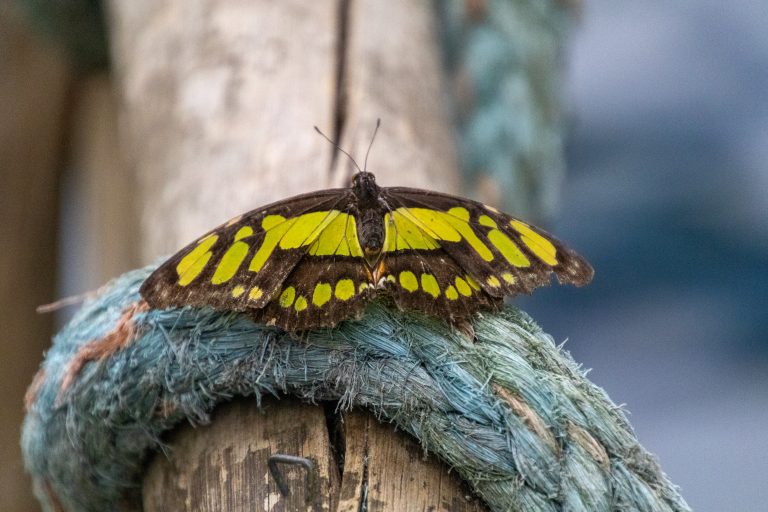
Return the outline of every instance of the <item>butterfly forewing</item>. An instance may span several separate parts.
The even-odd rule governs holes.
[[[390,233],[402,232],[403,244],[418,247],[417,251],[425,260],[434,261],[442,253],[447,253],[461,269],[459,277],[470,276],[489,296],[498,297],[531,292],[535,287],[549,284],[554,273],[560,282],[580,286],[590,281],[593,274],[591,266],[573,251],[545,232],[478,202],[435,192],[405,188],[386,188],[386,199],[394,213],[387,225],[391,227]],[[397,254],[397,244],[390,243],[390,248]]]
[[[140,293],[151,306],[159,308],[178,306],[210,306],[218,309],[245,310],[261,308],[271,300],[285,279],[306,253],[310,240],[316,240],[331,217],[339,217],[342,208],[346,208],[351,195],[347,189],[323,191],[296,197],[254,210],[227,222],[187,246],[161,265],[142,285]]]

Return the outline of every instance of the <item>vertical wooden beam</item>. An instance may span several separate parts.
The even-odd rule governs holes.
[[[332,148],[312,130],[314,124],[330,132],[333,126],[336,84],[337,2],[245,0],[111,0],[111,11],[115,70],[122,98],[124,126],[129,134],[127,153],[139,179],[142,216],[142,248],[145,261],[175,250],[213,226],[243,212],[287,196],[328,186]]]
[[[337,2],[245,0],[111,0],[110,5],[115,69],[122,102],[122,127],[126,130],[127,156],[138,177],[142,225],[141,244],[145,261],[175,250],[230,217],[287,196],[328,186],[332,148],[311,129],[314,124],[333,132],[336,86]],[[216,416],[216,425],[206,429],[186,429],[172,440],[172,460],[157,456],[145,481],[145,510],[212,510],[220,503],[241,504],[241,510],[263,510],[280,499],[271,486],[270,495],[255,493],[269,482],[265,471],[267,459],[274,452],[311,455],[319,463],[320,482],[332,482],[335,469],[330,467],[331,454],[323,409],[287,399],[269,404],[269,414],[262,415],[252,402]],[[210,469],[207,485],[192,488],[186,484]],[[332,489],[324,485],[323,508],[329,509]],[[213,485],[214,480],[227,477],[223,485]]]
[[[56,225],[58,217],[58,178],[61,162],[71,70],[60,52],[39,39],[14,10],[9,2],[0,3],[0,159],[0,238],[4,246],[0,254],[0,321],[2,336],[0,343],[0,388],[3,394],[0,406],[0,510],[11,512],[33,510],[38,506],[33,499],[28,477],[24,473],[19,443],[20,427],[23,418],[22,397],[38,366],[43,352],[50,344],[52,317],[35,314],[36,306],[53,301],[56,270]]]
[[[342,95],[345,99],[342,146],[362,161],[369,143],[369,137],[377,118],[382,118],[382,126],[368,162],[379,183],[388,186],[410,186],[456,193],[460,190],[459,172],[452,127],[444,102],[444,91],[434,13],[431,2],[360,0],[351,0],[348,18],[345,71],[342,83]],[[349,166],[345,159],[339,159],[339,165]]]
[[[343,129],[342,146],[362,158],[376,117],[384,117],[384,127],[372,155],[371,166],[385,184],[409,185],[457,191],[458,173],[451,135],[442,106],[440,70],[431,7],[423,2],[285,2],[251,1],[111,0],[115,58],[131,159],[139,179],[143,222],[142,245],[146,259],[177,249],[218,223],[244,211],[289,195],[343,183],[349,163],[338,158],[335,172],[331,173],[333,149],[310,129],[316,124],[331,136]],[[171,436],[172,458],[155,457],[144,483],[145,510],[205,510],[213,502],[266,507],[276,495],[253,493],[252,487],[270,485],[264,471],[268,451],[291,449],[314,455],[318,461],[331,456],[324,417],[318,409],[285,401],[271,404],[267,416],[245,406],[218,415],[214,428],[188,430]],[[405,510],[412,501],[453,510],[479,510],[456,505],[465,502],[465,492],[434,462],[426,463],[387,426],[380,427],[371,416],[346,430],[348,446],[361,446],[377,460],[361,474],[354,469],[365,457],[348,449],[351,471],[345,471],[343,485],[352,491],[343,508],[364,500],[370,474],[376,479],[375,504],[376,510]],[[264,443],[265,432],[276,435],[288,424],[297,438]],[[409,475],[419,475],[401,487],[386,484],[400,481],[406,459]],[[321,481],[333,483],[333,464],[321,465]],[[335,489],[325,489],[323,507],[331,509]],[[337,96],[337,71],[343,71],[343,103]],[[190,486],[191,481],[205,475],[209,485]],[[249,465],[242,463],[257,451],[260,455]],[[430,488],[413,495],[417,486]],[[306,442],[321,441],[310,449]],[[231,454],[240,454],[231,466]],[[214,484],[226,476],[226,485]]]

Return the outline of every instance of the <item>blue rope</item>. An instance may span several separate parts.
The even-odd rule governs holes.
[[[517,1],[509,0],[446,0],[435,2],[442,30],[442,45],[446,67],[456,105],[455,121],[458,128],[457,142],[467,190],[474,196],[513,214],[541,223],[550,219],[556,211],[564,169],[564,127],[561,110],[561,70],[562,54],[572,17],[562,0]]]
[[[22,440],[24,456],[39,498],[47,510],[54,510],[53,499],[66,511],[115,511],[121,502],[140,510],[140,483],[145,460],[160,445],[160,435],[185,421],[205,425],[214,406],[235,396],[296,396],[307,401],[336,400],[342,408],[364,407],[419,439],[423,446],[452,466],[494,510],[577,511],[624,510],[671,511],[689,509],[650,456],[639,445],[622,412],[598,388],[587,381],[573,361],[523,313],[511,307],[474,321],[476,340],[474,344],[438,320],[391,310],[375,302],[362,320],[345,322],[336,329],[315,331],[300,341],[272,327],[255,324],[243,314],[205,309],[137,310],[130,320],[136,334],[111,355],[85,363],[64,393],[61,388],[73,361],[126,322],[123,314],[139,301],[138,286],[154,268],[150,267],[124,274],[84,306],[56,338],[41,367],[41,378],[32,390]]]

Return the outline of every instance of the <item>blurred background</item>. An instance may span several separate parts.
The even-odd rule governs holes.
[[[551,25],[566,42],[558,84],[549,93],[565,100],[558,114],[549,119],[549,179],[535,184],[539,207],[523,204],[530,191],[518,181],[500,181],[504,207],[534,218],[586,256],[596,268],[595,282],[584,289],[547,288],[518,304],[575,357],[615,402],[624,405],[643,445],[654,453],[695,511],[758,510],[765,508],[764,486],[768,476],[768,320],[761,307],[768,302],[768,30],[768,6],[760,0],[619,3],[606,0],[587,0]],[[21,466],[18,444],[22,397],[49,342],[53,318],[33,315],[35,306],[97,287],[109,277],[143,263],[129,237],[113,241],[109,232],[130,232],[132,204],[129,191],[132,184],[119,155],[115,101],[104,68],[107,52],[99,36],[100,2],[72,2],[54,15],[40,16],[42,2],[8,2],[0,2],[0,231],[5,249],[0,255],[3,339],[0,343],[1,423],[0,428],[0,510],[35,510]],[[92,197],[108,192],[118,200],[94,210]],[[473,193],[481,196],[490,188],[480,180]],[[466,122],[460,132],[467,142],[473,133]],[[471,150],[463,150],[463,162],[472,168]]]
[[[561,193],[560,212],[550,227],[589,257],[596,270],[595,281],[585,289],[546,289],[523,301],[522,305],[557,342],[568,340],[565,346],[615,402],[624,405],[642,444],[657,456],[663,468],[695,511],[765,510],[765,484],[768,480],[768,317],[764,308],[768,301],[768,30],[768,3],[757,1],[647,1],[634,3],[588,0],[568,49],[566,91],[569,113],[566,183]]]

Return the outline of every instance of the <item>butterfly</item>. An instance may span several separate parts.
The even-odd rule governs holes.
[[[379,295],[390,296],[399,309],[419,311],[455,322],[469,319],[477,311],[497,308],[505,296],[531,292],[536,287],[550,283],[552,273],[562,282],[582,286],[591,280],[594,270],[581,256],[542,230],[475,201],[428,190],[378,187],[371,172],[357,172],[350,187],[319,191],[280,201],[238,216],[190,244],[157,268],[143,283],[139,293],[154,308],[193,306],[248,312],[255,320],[293,331],[333,326],[344,319],[361,316],[367,302]]]
[[[361,317],[368,302],[379,296],[388,297],[400,310],[421,312],[459,325],[471,319],[475,312],[499,308],[505,296],[531,293],[534,288],[550,283],[553,274],[559,282],[581,286],[592,280],[594,270],[585,259],[546,232],[484,204],[472,200],[433,191],[400,187],[379,187],[372,173],[358,168],[349,187],[317,191],[283,200],[242,214],[203,235],[159,266],[141,285],[140,294],[152,308],[191,306],[246,312],[255,320],[293,332],[333,326],[346,319]]]

